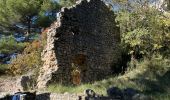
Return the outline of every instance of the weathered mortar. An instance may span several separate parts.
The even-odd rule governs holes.
[[[72,79],[71,77],[72,67],[72,63],[76,64],[81,70],[81,82],[90,82],[102,79],[107,76],[111,74],[111,66],[117,63],[117,61],[120,57],[119,45],[120,41],[120,34],[119,29],[116,25],[114,12],[113,12],[107,7],[103,1],[97,0],[90,0],[88,1],[84,0],[73,7],[69,8],[63,8],[60,13],[60,17],[50,28],[47,34],[47,45],[46,49],[42,52],[42,60],[44,61],[44,65],[40,70],[40,74],[38,80],[38,87],[41,88],[45,86],[50,82],[58,82],[64,84],[70,84]]]

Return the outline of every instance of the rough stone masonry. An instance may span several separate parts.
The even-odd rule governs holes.
[[[38,88],[42,88],[46,86],[50,83],[55,82],[62,84],[72,84],[72,76],[71,74],[74,69],[73,64],[79,69],[80,73],[81,82],[91,82],[102,79],[111,74],[113,68],[116,64],[120,56],[120,50],[119,46],[120,40],[120,36],[119,27],[116,26],[115,17],[116,17],[114,13],[103,1],[99,0],[83,0],[75,5],[69,8],[62,8],[61,13],[60,11],[60,16],[57,21],[52,24],[47,33],[47,44],[42,54],[42,59],[44,64],[40,71],[37,83]]]

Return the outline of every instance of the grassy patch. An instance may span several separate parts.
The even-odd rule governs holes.
[[[7,70],[9,69],[7,68],[9,68],[7,64],[0,64],[0,76],[3,75],[5,75]]]
[[[90,89],[97,91],[96,92],[96,93],[101,94],[107,94],[105,93],[106,89],[104,86],[103,86],[92,84],[85,84],[78,86],[65,86],[57,84],[58,85],[54,84],[52,84],[48,87],[48,91],[58,93],[66,93],[64,92],[73,93],[82,93],[85,91],[83,90]]]
[[[66,92],[73,93],[83,93],[84,90],[89,89],[89,88],[93,90],[97,93],[106,95],[106,90],[110,87],[115,86],[122,89],[127,88],[133,88],[139,90],[145,94],[151,97],[155,100],[169,100],[170,98],[170,94],[169,96],[170,90],[170,83],[169,85],[170,79],[170,60],[168,59],[163,58],[159,56],[154,56],[154,57],[149,60],[150,59],[145,59],[141,61],[136,63],[136,68],[132,68],[128,69],[124,75],[120,75],[111,77],[107,79],[105,79],[101,81],[97,81],[92,84],[83,84],[79,86],[66,86],[58,85],[51,84],[48,88],[49,91],[52,92],[62,93]]]

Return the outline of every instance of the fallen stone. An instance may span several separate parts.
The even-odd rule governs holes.
[[[24,75],[20,77],[17,81],[17,86],[19,86],[18,91],[26,91],[32,89],[33,89],[34,84],[33,79],[31,75]]]

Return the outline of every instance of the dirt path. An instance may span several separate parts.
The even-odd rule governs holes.
[[[18,91],[17,81],[17,77],[11,77],[4,76],[0,77],[0,92],[14,92]]]

